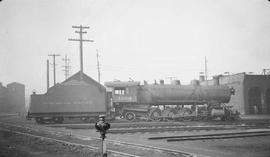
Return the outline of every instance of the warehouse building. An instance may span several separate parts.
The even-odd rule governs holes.
[[[8,83],[6,87],[1,84],[3,83],[0,83],[0,112],[5,113],[20,113],[25,111],[25,86],[22,84],[15,82],[9,84]]]
[[[21,83],[13,82],[14,83],[7,84],[8,98],[9,106],[10,104],[9,108],[11,112],[15,112],[19,113],[21,112],[25,112],[25,86],[22,84]]]
[[[8,103],[7,98],[8,98],[7,95],[7,89],[0,81],[0,114],[2,112],[6,112],[8,107],[7,101]]]
[[[235,90],[235,95],[232,95],[229,105],[231,105],[242,114],[270,114],[270,75],[252,75],[244,73],[237,73],[239,74],[227,75],[220,75],[216,76],[211,80],[205,81],[201,80],[201,85],[214,85],[216,84],[227,85],[234,88]]]

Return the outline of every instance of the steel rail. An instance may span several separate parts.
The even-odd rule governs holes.
[[[251,133],[255,134],[266,133],[270,133],[270,131],[253,131],[251,132],[241,132],[225,133],[210,134],[194,135],[178,136],[169,136],[155,137],[151,137],[147,139],[152,140],[170,139],[183,138],[190,138],[210,136],[221,136],[232,135],[236,135],[251,134]]]
[[[270,136],[270,132],[268,133],[251,133],[247,134],[231,135],[226,135],[208,136],[194,137],[178,138],[167,139],[167,142],[180,141],[186,141],[203,140],[220,139],[238,138],[252,137],[265,136]]]
[[[179,126],[187,126],[186,124],[174,122],[173,123],[163,122],[159,123],[155,122],[134,122],[130,123],[109,123],[111,124],[111,128],[119,128],[132,127],[136,128],[143,127],[151,127],[149,126],[156,127],[162,127]],[[64,127],[70,129],[95,129],[94,123],[91,124],[87,123],[76,124],[72,123],[68,123],[64,124],[46,124],[43,126],[52,127]]]
[[[159,132],[176,131],[182,131],[199,130],[231,130],[236,128],[234,127],[220,127],[214,126],[208,127],[210,126],[203,127],[205,126],[202,126],[198,127],[163,127],[145,128],[138,128],[120,129],[111,129],[107,132],[113,134],[128,133],[145,132]]]
[[[187,141],[202,140],[206,140],[219,139],[223,139],[236,138],[240,138],[251,137],[266,136],[270,136],[270,134],[251,134],[249,135],[240,135],[234,136],[236,135],[232,136],[222,136],[208,137],[204,137],[188,138],[181,138],[171,139],[167,139],[167,142],[178,141]]]
[[[154,137],[147,138],[150,140],[158,140],[167,139],[168,142],[173,141],[179,141],[196,140],[201,140],[214,139],[218,139],[235,138],[249,137],[264,136],[270,136],[270,131],[266,131],[267,130],[263,131],[258,131],[242,132],[224,133],[214,134],[210,134],[196,135],[178,136],[172,136]]]

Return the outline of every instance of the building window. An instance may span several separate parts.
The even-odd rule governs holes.
[[[117,95],[125,95],[126,93],[126,92],[125,88],[115,88],[114,90],[114,94]]]

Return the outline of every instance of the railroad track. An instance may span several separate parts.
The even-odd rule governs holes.
[[[198,135],[180,136],[171,136],[157,137],[153,137],[147,138],[150,140],[167,140],[167,142],[180,141],[187,141],[202,140],[206,140],[221,139],[238,138],[254,137],[263,136],[270,136],[270,131],[269,129],[266,131],[260,131],[242,132],[227,133],[209,134]]]
[[[108,134],[120,134],[129,133],[148,132],[162,132],[179,131],[183,131],[202,130],[231,130],[236,128],[234,127],[214,126],[154,126],[138,127],[140,126],[123,127],[117,126],[119,127],[114,127],[112,126],[110,130],[107,131]],[[78,126],[67,126],[64,128],[71,129],[96,129],[91,126],[91,127],[82,126],[84,127]]]
[[[1,130],[5,130],[10,132],[24,136],[39,138],[54,141],[59,143],[63,143],[67,145],[82,147],[97,151],[99,148],[100,142],[100,138],[90,138],[86,136],[84,136],[73,134],[68,135],[69,136],[80,140],[75,140],[70,141],[65,138],[62,137],[67,135],[67,133],[56,131],[58,132],[53,133],[51,130],[49,135],[43,133],[47,131],[46,130],[46,129],[41,132],[39,129],[33,128],[30,126],[19,126],[7,124],[6,123],[4,128],[2,123],[0,121]],[[162,148],[145,145],[142,145],[138,144],[119,141],[113,140],[106,140],[108,146],[107,151],[110,155],[115,156],[119,156],[138,157],[145,156],[145,154],[149,153],[153,156],[175,156],[184,157],[201,156],[203,155],[199,155],[181,151]],[[57,138],[53,137],[51,134],[57,135]],[[88,139],[83,141],[81,139]],[[18,129],[15,128],[20,128]]]
[[[169,122],[171,123],[165,122],[133,122],[131,123],[109,123],[111,124],[111,128],[124,128],[131,127],[135,128],[144,127],[154,126],[161,127],[183,126],[187,126],[187,124],[176,122]],[[68,129],[95,129],[94,123],[86,123],[82,124],[45,124],[45,126],[50,127],[64,127]]]
[[[216,126],[183,126],[181,127],[155,127],[137,128],[128,128],[114,129],[110,129],[108,132],[108,133],[113,134],[133,133],[144,132],[164,132],[181,131],[186,131],[203,130],[207,130],[205,131],[214,130],[231,130],[236,129],[236,127],[232,127]]]
[[[207,130],[205,131],[214,130],[224,130],[243,129],[264,128],[266,128],[266,126],[258,126],[260,127],[253,125],[215,125],[217,124],[211,125],[189,125],[182,123],[176,123],[174,122],[170,123],[166,122],[160,123],[155,123],[157,122],[151,123],[148,122],[144,123],[111,123],[111,129],[106,133],[113,134],[136,133],[141,132],[163,132],[182,131],[186,131]],[[95,129],[94,124],[49,124],[48,127],[64,127],[68,129]]]

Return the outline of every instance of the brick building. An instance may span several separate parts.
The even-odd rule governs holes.
[[[235,95],[232,96],[230,101],[229,104],[234,106],[234,108],[238,110],[241,114],[270,114],[270,75],[252,75],[244,73],[237,73],[239,74],[227,75],[220,75],[215,77],[211,80],[201,82],[202,85],[207,85],[205,84],[212,85],[220,83],[218,84],[225,84],[235,89]]]

